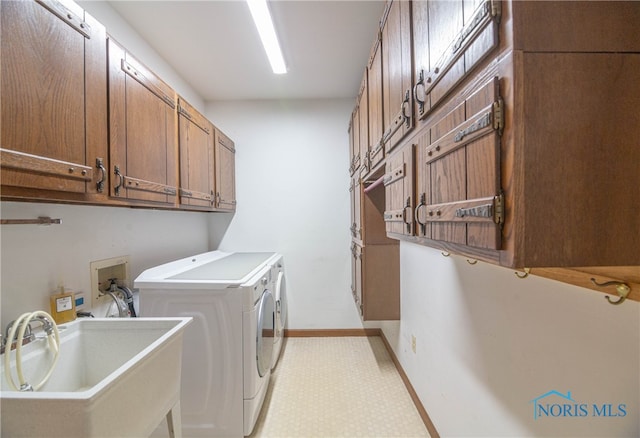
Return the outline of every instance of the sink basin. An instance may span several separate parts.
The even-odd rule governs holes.
[[[9,437],[148,437],[166,415],[170,425],[177,426],[176,436],[180,434],[179,402],[183,330],[192,318],[87,318],[60,325],[60,354],[56,368],[47,383],[35,392],[11,391],[4,374],[4,362],[0,368],[1,435]],[[51,358],[43,338],[22,347],[22,366],[25,379],[37,382],[46,374]],[[14,351],[10,365],[15,368]]]

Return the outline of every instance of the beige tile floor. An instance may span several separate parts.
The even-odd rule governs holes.
[[[273,375],[263,408],[251,437],[264,438],[359,437],[363,438],[392,437],[430,437],[380,337],[320,337],[316,338],[286,338],[282,355]]]

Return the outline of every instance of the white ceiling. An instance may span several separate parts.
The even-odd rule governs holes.
[[[339,98],[356,96],[384,6],[383,0],[361,1],[270,0],[270,8],[289,72],[284,75],[273,75],[245,1],[239,0],[211,1],[109,1],[112,7],[206,100],[278,99],[297,98]]]

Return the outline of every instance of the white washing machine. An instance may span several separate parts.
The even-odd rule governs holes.
[[[284,332],[286,327],[287,313],[286,286],[286,282],[283,256],[278,255],[272,266],[272,271],[273,285],[272,289],[275,303],[275,327],[274,340],[273,359],[271,368],[274,369],[281,354],[283,344]]]
[[[191,316],[194,320],[184,333],[181,399],[182,426],[184,437],[241,437],[251,433],[260,412],[268,386],[273,359],[275,324],[275,305],[272,291],[277,260],[282,257],[275,253],[229,253],[214,251],[179,260],[146,270],[133,282],[140,291],[140,316]]]

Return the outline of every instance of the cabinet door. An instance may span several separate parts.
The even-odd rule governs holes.
[[[640,25],[640,3],[636,1],[560,1],[512,1],[510,5],[511,11],[513,35],[513,49],[529,52],[589,52],[636,53],[640,52],[640,38],[638,38],[638,29]]]
[[[349,174],[352,175],[356,170],[356,145],[359,146],[359,143],[357,143],[356,133],[354,128],[356,124],[356,118],[360,116],[357,115],[357,105],[353,111],[349,123],[348,131],[349,139],[349,158],[350,156],[349,165]]]
[[[413,127],[412,106],[412,69],[411,28],[411,2],[395,0],[391,0],[387,5],[382,32],[383,87],[384,143],[385,154],[388,154]]]
[[[1,113],[1,179],[3,188],[12,187],[83,194],[102,192],[105,173],[95,168],[98,157],[103,165],[107,146],[106,121],[106,63],[105,30],[100,24],[73,3],[63,4],[55,1],[40,3],[32,1],[8,1],[1,4]],[[34,192],[41,198],[43,192]]]
[[[426,220],[427,214],[426,208],[431,202],[431,167],[427,159],[426,151],[430,144],[430,130],[427,126],[417,138],[415,154],[416,165],[415,168],[415,188],[416,204],[414,212],[415,228],[415,236],[422,237],[431,238],[431,226],[430,222]]]
[[[366,160],[369,165],[369,170],[373,169],[384,157],[384,145],[382,140],[383,134],[383,106],[382,73],[381,36],[380,34],[375,42],[369,61],[368,70],[368,127],[369,129],[367,155],[368,159]]]
[[[500,134],[503,128],[503,105],[499,94],[498,79],[494,78],[431,127],[429,146],[423,150],[424,165],[429,167],[431,201],[427,204],[425,221],[431,224],[431,239],[481,248],[500,249],[503,218],[503,199],[500,187]]]
[[[363,276],[362,267],[362,247],[353,242],[351,247],[352,259],[351,257],[352,267],[351,271],[352,275],[351,289],[353,297],[360,316],[362,317],[363,312],[362,303],[362,274]]]
[[[463,8],[463,0],[434,0],[429,2],[428,20],[430,67],[429,71],[425,73],[425,79],[432,106],[444,97],[451,85],[443,82],[441,78],[444,74],[445,64],[448,70],[446,75],[460,77],[464,71],[464,60],[459,58],[455,59],[450,59],[452,52],[452,45],[464,25]]]
[[[387,234],[413,235],[414,227],[413,213],[415,200],[413,186],[414,174],[413,170],[414,164],[414,149],[413,144],[409,144],[391,156],[387,158],[386,165],[386,172],[384,177],[386,209],[384,215]]]
[[[212,209],[214,205],[214,190],[215,186],[214,173],[214,134],[213,125],[202,115],[187,103],[184,99],[180,98],[178,107],[179,121],[180,197],[180,203],[185,206],[200,207],[207,209]]]
[[[351,179],[350,191],[351,209],[351,215],[352,223],[350,229],[353,240],[354,239],[362,240],[361,221],[361,185],[359,177],[356,176]]]
[[[598,53],[524,53],[519,55],[514,63],[516,86],[514,95],[520,97],[521,112],[515,113],[513,145],[523,158],[522,163],[517,163],[505,186],[512,191],[508,199],[513,201],[514,234],[520,234],[513,245],[517,255],[513,265],[536,267],[640,265],[640,217],[638,210],[640,195],[640,54]],[[522,177],[522,192],[515,191],[513,182]]]
[[[418,118],[424,114],[426,109],[430,108],[430,104],[428,98],[425,94],[424,81],[424,74],[430,70],[429,51],[429,19],[428,10],[429,2],[426,0],[413,0],[411,8],[412,25],[411,26],[412,31],[414,80],[417,83],[413,86],[414,104],[414,114]]]
[[[386,245],[366,245],[362,247],[361,266],[361,275],[362,280],[360,302],[362,320],[396,320],[400,318],[399,268],[399,246],[396,241],[392,244]]]
[[[368,83],[367,72],[365,72],[359,92],[357,104],[358,108],[358,123],[359,133],[357,134],[358,142],[356,152],[359,157],[359,161],[361,168],[368,169],[368,161],[369,129],[368,122],[369,118],[368,97]]]
[[[216,174],[216,209],[233,211],[236,207],[235,190],[235,147],[233,141],[216,128],[215,154]]]
[[[367,141],[368,135],[368,108],[367,104],[368,100],[367,91],[367,74],[365,69],[365,72],[356,101],[356,105],[354,109],[350,123],[350,138],[351,144],[350,174],[352,175],[359,170],[365,160],[366,153],[368,145]]]
[[[417,102],[418,117],[422,118],[446,98],[455,87],[499,45],[498,33],[501,14],[501,3],[491,0],[428,0],[427,13],[428,27],[429,69],[420,68],[416,73],[416,82],[414,88],[414,96]],[[414,21],[414,33],[424,31],[424,24]],[[421,7],[419,17],[424,18],[424,5],[417,5],[413,9]],[[419,58],[423,66],[425,56]],[[425,44],[423,36],[421,44]],[[416,36],[420,42],[420,36]]]
[[[350,231],[352,238],[355,236],[356,223],[355,222],[355,196],[354,192],[355,188],[355,179],[352,177],[350,180],[349,194],[350,200],[350,216],[351,220]]]
[[[175,92],[151,72],[111,39],[109,39],[109,98],[110,120],[110,154],[113,173],[110,195],[122,198],[171,205],[175,205],[177,190],[177,117]]]

